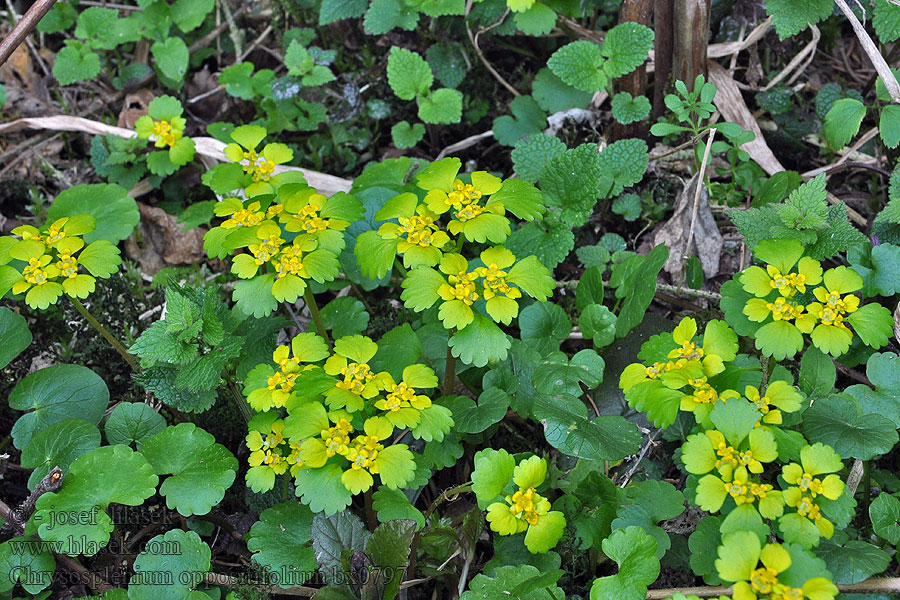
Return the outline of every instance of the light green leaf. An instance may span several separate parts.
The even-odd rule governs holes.
[[[448,124],[457,123],[461,120],[462,112],[462,101],[463,97],[460,91],[448,88],[442,88],[432,91],[430,95],[417,97],[419,118],[427,123],[438,124]]]
[[[657,548],[656,540],[638,527],[632,525],[626,529],[615,530],[602,544],[603,552],[620,566],[617,575],[598,578],[593,582],[590,593],[590,600],[643,600],[647,592],[647,586],[654,582],[659,574],[660,568],[659,561],[655,555]]]
[[[479,508],[483,510],[500,495],[512,479],[516,463],[514,458],[504,449],[496,450],[489,448],[476,452],[474,458],[474,470],[472,474],[472,490],[476,495]]]
[[[421,140],[425,133],[425,126],[421,123],[416,123],[412,125],[408,122],[404,120],[397,123],[391,128],[391,132],[394,145],[398,148],[405,149],[412,148]]]
[[[189,51],[183,39],[173,36],[163,42],[157,41],[151,47],[151,52],[155,60],[155,66],[165,82],[167,79],[169,84],[176,89],[180,89],[187,71],[189,59]]]
[[[900,106],[894,105],[887,105],[882,108],[878,127],[880,135],[883,141],[888,148],[896,148],[900,143]]]
[[[385,486],[381,486],[373,495],[373,507],[377,512],[378,520],[383,523],[399,519],[414,520],[419,527],[425,527],[425,522],[424,516],[421,511],[413,506],[407,497],[402,491],[395,489],[391,489]]]
[[[418,54],[396,46],[391,49],[388,59],[387,72],[389,86],[399,98],[405,100],[411,100],[419,96],[423,96],[427,94],[433,82],[433,75],[426,61]]]
[[[616,121],[622,124],[627,124],[641,121],[645,119],[649,116],[651,108],[649,100],[643,95],[632,97],[628,92],[620,92],[613,97],[611,104],[612,114]]]
[[[473,321],[461,331],[457,331],[449,340],[449,345],[453,356],[460,359],[463,364],[483,367],[489,362],[505,360],[510,346],[509,337],[490,319],[476,312]]]
[[[654,33],[649,27],[633,22],[623,22],[609,30],[606,34],[602,48],[602,53],[608,60],[603,66],[605,72],[610,79],[614,79],[629,73],[641,65],[649,57],[649,52],[653,47]]]
[[[841,149],[858,133],[861,122],[865,115],[866,109],[865,105],[858,100],[851,98],[844,98],[835,102],[825,117],[824,128],[825,137],[831,147],[835,149]]]
[[[559,78],[567,84],[586,92],[592,93],[604,88],[609,80],[603,69],[605,61],[604,52],[599,45],[592,41],[580,40],[566,45],[557,50],[548,60],[547,65]]]
[[[135,200],[128,196],[128,190],[113,184],[83,184],[66,189],[57,196],[47,213],[47,219],[51,222],[63,217],[70,217],[81,214],[89,214],[96,219],[96,229],[82,237],[87,244],[103,239],[116,243],[130,236],[140,219],[140,214]]]
[[[794,0],[767,0],[765,4],[767,14],[771,15],[778,36],[783,40],[798,33],[806,28],[811,24],[815,24],[831,15],[834,9],[832,0],[807,0],[801,3]]]

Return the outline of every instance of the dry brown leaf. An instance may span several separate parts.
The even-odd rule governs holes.
[[[118,118],[118,128],[134,129],[135,122],[142,116],[148,113],[149,108],[149,104],[154,98],[153,92],[147,88],[143,88],[132,93],[126,95],[123,102],[123,106]]]
[[[136,134],[133,130],[112,126],[85,118],[60,115],[60,116],[28,118],[19,119],[0,125],[0,134],[7,133],[28,128],[61,131],[76,131],[100,135],[110,134],[132,139]],[[278,165],[275,169],[276,173],[290,170],[301,172],[309,185],[315,188],[321,193],[329,196],[335,193],[349,191],[352,182],[350,180],[303,168]],[[227,161],[224,153],[225,143],[210,137],[193,137],[198,156],[222,162]]]
[[[133,237],[126,240],[126,250],[131,258],[139,262],[144,273],[153,275],[163,268],[169,266],[198,263],[204,261],[206,257],[203,247],[203,237],[207,229],[198,226],[185,231],[179,224],[177,217],[169,214],[161,209],[138,202],[141,218],[139,226],[144,243],[143,247],[138,246]]]
[[[741,92],[736,83],[726,69],[714,61],[709,61],[708,66],[710,81],[716,85],[717,91],[715,103],[719,111],[726,120],[739,124],[746,130],[752,131],[756,138],[740,147],[749,153],[750,157],[756,162],[770,175],[785,170],[766,143],[761,130],[756,120],[744,101]]]
[[[719,232],[708,201],[708,191],[702,185],[690,248],[686,248],[691,228],[694,203],[699,179],[699,173],[691,179],[679,196],[675,204],[673,216],[664,224],[657,229],[654,239],[654,246],[664,242],[669,250],[669,258],[663,268],[674,277],[675,281],[681,281],[686,256],[694,254],[699,258],[704,274],[708,278],[716,276],[719,272],[720,255],[724,244],[724,239]]]

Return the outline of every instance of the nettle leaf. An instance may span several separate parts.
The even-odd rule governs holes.
[[[409,31],[415,28],[419,18],[419,12],[401,0],[373,0],[364,18],[364,31],[370,35],[382,35],[397,27]]]
[[[645,96],[641,95],[634,97],[629,92],[620,92],[615,95],[611,102],[611,107],[613,118],[621,124],[628,124],[641,121],[645,119],[649,116],[651,108],[650,102]]]
[[[793,0],[767,0],[765,4],[767,14],[771,15],[778,36],[783,40],[798,33],[806,28],[811,24],[815,24],[831,15],[833,11],[833,3],[829,0],[807,0],[800,2]]]
[[[174,600],[196,600],[198,595],[203,593],[191,591],[200,585],[211,566],[211,550],[196,532],[174,529],[163,534],[155,536],[148,541],[145,549],[136,558],[133,565],[135,573],[128,582],[128,600],[156,600],[163,598]]]
[[[74,556],[80,554],[92,556],[105,546],[114,527],[113,521],[105,511],[108,505],[113,502],[130,506],[137,506],[156,493],[158,478],[144,456],[123,445],[101,447],[79,457],[70,466],[70,471],[59,491],[45,493],[37,500],[36,511],[30,520],[26,532],[37,531],[44,541],[64,541],[72,539],[79,540],[79,544],[68,546],[64,542],[60,552]],[[67,521],[62,523],[56,517],[63,512],[92,515],[89,519],[82,519],[77,522]]]
[[[471,398],[463,396],[450,396],[443,398],[437,402],[451,410],[454,424],[453,430],[457,433],[468,434],[481,433],[499,421],[505,416],[510,403],[510,397],[506,392],[496,387],[492,387],[484,390],[479,396],[477,405]]]
[[[511,155],[516,173],[524,180],[534,183],[539,179],[543,170],[549,162],[554,157],[566,151],[566,145],[558,138],[541,133],[537,133],[522,138],[517,141]]]
[[[101,67],[99,55],[91,51],[89,46],[74,40],[66,40],[66,46],[59,51],[51,71],[59,84],[65,86],[81,81],[91,80],[100,73]]]
[[[829,145],[835,149],[843,148],[858,132],[866,111],[865,105],[857,99],[845,98],[836,101],[826,115],[824,125],[824,133]]]
[[[634,185],[640,182],[649,164],[649,156],[646,142],[637,138],[629,138],[611,144],[599,154],[599,163],[604,179],[612,179],[612,187],[608,194],[614,196],[621,194],[624,188]],[[606,186],[601,184],[601,189]]]
[[[820,442],[831,446],[844,458],[857,458],[861,460],[869,460],[876,456],[889,452],[898,441],[897,429],[893,422],[878,414],[864,414],[858,402],[849,395],[841,394],[818,399],[804,414],[803,426],[807,438],[811,443]]]
[[[633,22],[624,22],[610,29],[606,34],[601,53],[608,59],[603,66],[605,72],[610,79],[614,79],[629,73],[641,65],[649,57],[649,52],[653,47],[654,35],[653,30],[643,25]]]
[[[182,32],[187,33],[195,29],[201,25],[208,14],[211,12],[215,5],[215,0],[176,0],[171,7],[172,17],[175,24]]]
[[[400,489],[390,489],[385,486],[381,486],[372,496],[372,505],[377,514],[378,520],[383,523],[399,519],[412,520],[420,527],[425,527],[425,518],[421,511],[413,506],[405,494]]]
[[[400,584],[404,577],[408,563],[412,538],[417,529],[416,522],[412,520],[402,519],[380,524],[369,538],[366,544],[366,552],[374,561],[378,568],[369,575],[377,578],[376,586],[383,591],[382,597],[386,600],[395,598],[399,592]]]
[[[857,384],[849,387],[844,391],[857,400],[865,413],[881,415],[891,420],[900,429],[900,357],[893,353],[874,353],[868,360],[866,367],[866,374],[875,387],[874,390],[865,384]]]
[[[559,217],[564,224],[574,227],[583,225],[591,215],[594,205],[599,197],[607,195],[613,180],[603,172],[603,165],[595,144],[583,144],[575,148],[566,150],[550,159],[540,174],[540,185],[545,194],[547,206],[563,207]]]
[[[34,436],[52,424],[71,418],[81,418],[93,424],[99,423],[109,402],[109,391],[104,381],[93,371],[83,366],[60,364],[35,371],[17,383],[8,398],[10,408],[22,411],[31,411],[19,417],[12,429],[13,443],[18,448],[23,450]]]
[[[33,338],[24,317],[6,307],[0,307],[0,369],[4,368],[17,356],[31,344]]]
[[[100,432],[96,425],[83,419],[65,419],[51,425],[34,436],[22,452],[21,464],[24,468],[35,469],[29,477],[28,486],[31,490],[56,466],[60,467],[64,475],[68,473],[70,464],[80,456],[99,447],[101,440]]]
[[[454,42],[443,42],[430,45],[426,53],[426,59],[434,74],[443,85],[450,88],[456,88],[461,84],[469,69],[465,52],[461,44]]]
[[[603,552],[619,565],[619,572],[615,575],[596,579],[591,586],[590,600],[644,600],[648,587],[659,576],[660,564],[655,555],[657,548],[656,540],[638,527],[631,526],[626,529],[615,530],[602,544]]]
[[[365,0],[324,0],[321,5],[319,11],[319,25],[325,25],[340,20],[351,18],[356,18],[362,16],[366,11],[369,3]]]
[[[365,527],[361,519],[351,512],[347,511],[328,516],[319,513],[314,514],[310,531],[316,561],[326,582],[331,583],[338,581],[346,586],[346,581],[343,576],[342,554],[357,551],[364,551],[371,534]]]
[[[641,436],[636,427],[621,416],[599,416],[589,421],[587,408],[583,402],[574,396],[566,394],[551,396],[541,394],[534,400],[533,415],[544,426],[544,433],[548,443],[565,454],[589,460],[605,460],[616,461],[636,452],[640,446]]]
[[[875,0],[875,6],[872,18],[872,24],[878,36],[879,40],[883,43],[887,43],[895,41],[900,37],[900,6],[896,5],[885,0]]]
[[[514,146],[522,137],[538,135],[546,126],[547,115],[532,96],[517,96],[510,104],[510,111],[513,116],[503,115],[494,119],[493,124],[494,135],[498,142],[507,146]]]
[[[840,545],[830,540],[824,540],[815,552],[818,557],[825,560],[828,570],[832,575],[836,584],[845,585],[850,585],[862,582],[871,576],[882,573],[891,562],[891,557],[883,550],[871,544],[857,540],[852,540]]]
[[[605,87],[609,79],[603,68],[605,62],[604,51],[599,45],[592,41],[580,40],[566,45],[558,49],[548,60],[547,65],[563,82],[585,92],[593,93]]]
[[[515,13],[513,19],[518,29],[527,35],[534,36],[544,35],[551,32],[557,20],[557,14],[553,9],[541,2],[537,1],[526,11]]]
[[[140,219],[140,214],[135,200],[128,196],[128,190],[120,186],[112,184],[83,184],[66,189],[57,196],[48,210],[47,219],[52,222],[63,217],[70,217],[84,213],[89,214],[96,219],[96,229],[82,237],[88,245],[97,240],[104,239],[116,243],[125,239],[130,235]]]
[[[387,68],[388,82],[395,95],[404,100],[412,100],[418,96],[427,96],[433,82],[433,75],[426,61],[417,53],[398,47],[393,47],[389,55]]]
[[[869,514],[875,534],[895,545],[900,543],[900,509],[900,501],[895,496],[883,491],[875,499],[869,506]]]
[[[166,425],[165,419],[148,405],[141,402],[120,402],[113,410],[105,423],[104,428],[107,440],[111,444],[127,444],[135,443],[138,450],[145,439],[165,429]]]
[[[511,233],[506,242],[506,247],[517,256],[529,256],[534,255],[546,266],[551,270],[564,260],[574,247],[574,235],[571,228],[562,223],[555,223],[546,227],[543,223],[533,222],[522,226]]]
[[[318,567],[315,554],[310,542],[313,516],[309,508],[294,501],[278,504],[262,512],[257,522],[251,527],[247,544],[249,550],[254,553],[252,557],[253,562],[272,574],[281,576],[273,579],[273,583],[283,588],[292,587],[304,583]]]
[[[476,575],[469,584],[469,589],[460,596],[460,600],[499,600],[503,599],[552,600],[558,600],[565,597],[564,591],[555,584],[564,573],[561,569],[547,570],[540,570],[531,564],[521,564],[513,565],[508,564],[494,569],[488,576],[487,572]]]
[[[900,143],[900,106],[892,105],[882,107],[880,115],[878,129],[882,140],[888,148],[896,148]]]
[[[225,490],[233,483],[238,466],[237,460],[226,447],[216,443],[212,435],[189,422],[169,427],[145,440],[140,451],[149,462],[158,475],[172,474],[161,484],[160,493],[166,497],[167,505],[185,516],[206,514],[224,498]]]
[[[209,409],[215,402],[217,398],[216,389],[193,392],[182,389],[175,384],[180,370],[173,366],[156,366],[145,370],[138,374],[134,375],[134,379],[148,391],[164,403],[180,411],[198,413]]]

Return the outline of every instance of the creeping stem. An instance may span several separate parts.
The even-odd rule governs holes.
[[[69,295],[69,299],[78,311],[115,349],[126,361],[134,371],[140,371],[140,368],[133,355],[131,355],[121,342],[114,337],[89,311],[78,298]]]
[[[304,299],[309,309],[318,333],[329,345],[331,343],[317,305],[310,287],[307,285],[304,295]]]

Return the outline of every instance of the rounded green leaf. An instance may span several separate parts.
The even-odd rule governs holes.
[[[55,560],[47,545],[35,537],[17,537],[0,544],[0,593],[10,592],[19,581],[23,589],[30,594],[36,594],[51,585],[55,568]]]
[[[205,573],[210,571],[211,551],[208,545],[202,541],[196,532],[175,529],[151,538],[146,544],[143,551],[136,557],[133,567],[135,572],[128,583],[128,599],[133,600],[197,600],[201,593],[192,591],[203,581]]]
[[[480,508],[484,509],[500,496],[513,477],[514,470],[516,465],[515,460],[507,451],[502,449],[498,450],[487,448],[476,453],[474,459],[474,470],[472,474],[472,489],[475,494]]]
[[[602,542],[602,551],[619,565],[619,572],[615,575],[596,579],[591,586],[590,600],[643,600],[647,592],[647,586],[654,582],[659,575],[660,567],[659,561],[656,557],[657,544],[655,539],[637,526],[632,526],[614,531],[611,536]]]
[[[31,411],[21,416],[13,427],[12,434],[14,443],[17,448],[24,449],[33,436],[50,425],[69,418],[80,418],[94,424],[99,423],[109,401],[109,391],[104,381],[93,371],[83,366],[62,364],[41,369],[27,376],[16,385],[9,397],[9,407],[23,411]]]
[[[0,369],[4,368],[20,353],[29,346],[33,339],[24,317],[6,307],[0,307]]]
[[[137,402],[120,402],[113,410],[106,422],[104,428],[107,440],[111,444],[122,444],[127,445],[134,442],[138,449],[146,438],[162,430],[166,427],[165,419],[145,403]]]
[[[48,222],[52,222],[60,218],[86,213],[96,218],[96,229],[82,237],[87,244],[102,239],[117,243],[130,235],[140,219],[140,214],[135,200],[128,196],[128,190],[114,184],[76,185],[60,193],[48,210]]]
[[[252,560],[268,572],[273,584],[286,588],[302,584],[309,577],[298,577],[304,574],[311,575],[318,566],[313,548],[310,544],[313,515],[308,507],[294,501],[278,504],[265,510],[250,531],[247,546],[253,553]]]
[[[111,502],[133,506],[138,506],[155,493],[158,479],[149,463],[143,456],[122,445],[100,447],[79,457],[70,466],[70,470],[58,492],[47,492],[38,499],[35,512],[29,522],[27,531],[36,529],[42,540],[62,542],[59,552],[66,554],[92,556],[108,543],[114,524],[105,510]],[[70,515],[82,515],[73,520]]]
[[[166,497],[167,505],[185,516],[208,513],[212,507],[221,501],[227,488],[233,483],[238,466],[238,462],[227,448],[217,443],[212,435],[190,423],[182,423],[167,428],[145,440],[140,451],[149,462],[158,475],[172,474],[160,486],[160,493]]]
[[[843,458],[855,458],[868,461],[878,455],[888,453],[899,440],[896,427],[892,421],[878,414],[864,414],[856,400],[846,395],[835,395],[818,399],[804,414],[803,426],[808,440],[812,443],[819,442],[832,446]]]
[[[453,356],[460,359],[462,363],[479,367],[483,367],[491,361],[501,361],[506,359],[511,339],[493,321],[475,311],[473,320],[461,331],[456,332],[448,342]]]
[[[68,473],[70,464],[80,456],[100,446],[101,438],[99,429],[92,423],[78,418],[64,420],[53,424],[36,434],[22,451],[21,466],[34,470],[30,475],[28,485],[30,489],[34,488],[50,470],[57,466],[61,468],[64,475]]]

